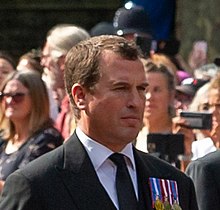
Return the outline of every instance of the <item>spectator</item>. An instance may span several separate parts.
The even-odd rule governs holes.
[[[220,148],[220,75],[219,73],[216,77],[211,80],[207,87],[206,98],[204,93],[203,95],[203,102],[202,100],[198,106],[198,110],[196,111],[200,111],[204,112],[204,111],[212,113],[212,129],[210,130],[201,130],[197,131],[196,136],[197,134],[197,141],[193,142],[192,147],[192,151],[193,155],[192,160],[196,160],[198,158],[203,157],[203,156]]]
[[[5,77],[11,72],[15,71],[16,65],[16,64],[12,57],[7,53],[3,51],[0,51],[0,84],[1,84]]]
[[[32,49],[31,51],[26,53],[19,58],[19,61],[17,66],[17,70],[20,71],[25,69],[28,70],[33,70],[37,72],[41,75],[43,74],[43,67],[41,64],[41,51],[39,50]],[[49,95],[50,111],[50,115],[53,120],[56,121],[58,114],[58,110],[59,110],[57,101],[55,100],[54,95],[54,91],[50,88],[47,85],[48,97]]]
[[[188,166],[186,170],[186,174],[190,176],[192,179],[194,183],[196,191],[196,195],[199,208],[199,210],[219,210],[220,208],[220,184],[219,186],[220,180],[219,181],[220,175],[220,152],[218,149],[218,151],[210,153],[203,157],[191,162]]]
[[[60,24],[55,26],[49,31],[47,35],[46,42],[42,51],[41,64],[44,66],[46,74],[43,75],[43,78],[56,94],[55,98],[58,102],[59,106],[61,110],[57,118],[56,122],[56,126],[58,130],[63,134],[64,139],[67,139],[72,131],[75,127],[74,122],[75,124],[75,119],[71,117],[70,111],[69,99],[65,92],[64,81],[63,76],[64,78],[64,63],[67,52],[75,45],[79,42],[86,39],[90,37],[87,31],[80,27],[74,25],[64,24]]]
[[[7,177],[16,170],[23,167],[28,163],[45,153],[61,145],[63,140],[60,134],[53,126],[52,120],[49,117],[49,102],[46,88],[43,81],[41,80],[40,75],[32,71],[11,72],[4,81],[0,89],[0,108],[1,112],[0,123],[1,132],[0,161],[0,171],[1,189]]]
[[[164,54],[157,53],[153,53],[150,57],[153,62],[154,63],[158,65],[162,64],[163,65],[167,67],[174,75],[174,78],[176,84],[178,81],[177,73],[178,69],[176,67],[172,62],[169,57]]]
[[[187,78],[182,81],[181,84],[176,86],[175,104],[175,108],[178,110],[179,109],[184,110],[188,110],[190,105],[191,104],[196,93],[198,89],[204,85],[208,82],[208,80],[196,79],[192,78]]]
[[[17,70],[20,70],[29,69],[37,71],[38,73],[42,75],[43,71],[43,67],[40,63],[41,59],[41,54],[40,50],[32,49],[32,50],[22,55],[19,59],[18,65],[16,66]]]
[[[166,66],[159,64],[157,65],[151,62],[147,62],[145,65],[146,76],[149,84],[149,90],[146,94],[146,100],[144,116],[143,121],[143,128],[139,133],[135,144],[138,149],[145,152],[148,152],[147,147],[147,134],[152,133],[170,134],[181,133],[185,134],[184,146],[185,144],[185,155],[188,156],[191,154],[191,144],[194,139],[194,135],[192,130],[188,129],[183,126],[184,124],[183,119],[176,118],[173,122],[173,118],[175,115],[174,101],[175,91],[175,77],[172,71],[169,70]]]
[[[208,46],[206,41],[202,40],[198,40],[193,43],[192,49],[189,55],[188,62],[191,69],[194,70],[199,68],[207,64],[208,56],[207,54],[208,50]]]
[[[218,65],[217,67],[217,65],[213,63],[209,63],[209,64],[204,65],[199,68],[195,69],[194,72],[194,77],[197,79],[209,80],[214,77],[220,72],[220,69]]]
[[[136,137],[142,123],[147,83],[143,66],[139,58],[138,51],[135,44],[121,37],[104,35],[106,36],[97,36],[79,43],[67,53],[65,68],[65,84],[73,106],[75,115],[78,120],[76,131],[64,145],[31,163],[25,168],[14,173],[6,181],[0,201],[0,209],[12,210],[16,208],[22,210],[28,209],[35,210],[74,210],[81,209],[88,210],[106,209],[110,210],[123,209],[130,210],[143,209],[153,209],[156,205],[156,198],[163,200],[167,199],[169,204],[185,210],[197,210],[194,188],[191,179],[178,170],[157,158],[141,152],[133,148],[132,142]],[[166,196],[161,193],[154,193],[154,181],[160,181],[175,186]]]

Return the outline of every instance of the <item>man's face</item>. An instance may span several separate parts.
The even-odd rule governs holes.
[[[52,54],[52,50],[47,41],[42,51],[41,65],[44,67],[44,70],[46,74],[46,77],[47,75],[50,83],[54,91],[55,90],[59,88],[64,88],[64,75],[62,67],[63,65],[62,61],[64,61],[64,59],[56,58],[51,55]]]
[[[145,100],[145,94],[147,83],[143,66],[140,60],[131,61],[123,59],[118,55],[110,51],[104,51],[101,56],[100,65],[101,77],[99,81],[95,86],[94,92],[90,93],[86,93],[86,108],[81,113],[81,118],[79,124],[83,131],[89,136],[98,142],[106,146],[114,151],[119,151],[127,144],[135,139],[142,125]]]

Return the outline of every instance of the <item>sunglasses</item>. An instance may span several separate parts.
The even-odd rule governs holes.
[[[4,93],[0,92],[0,102],[4,101],[9,98],[11,98],[13,102],[18,103],[22,102],[24,99],[25,95],[29,94],[27,93],[20,93],[22,92],[14,93]]]

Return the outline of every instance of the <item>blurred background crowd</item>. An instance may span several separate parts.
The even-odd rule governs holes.
[[[136,43],[143,55],[142,59],[149,85],[146,95],[146,104],[142,128],[134,144],[138,149],[144,152],[152,152],[154,156],[165,152],[163,158],[184,172],[189,163],[219,149],[220,143],[220,60],[217,53],[211,57],[209,53],[209,42],[199,37],[193,41],[186,55],[181,54],[182,41],[178,36],[175,16],[177,7],[176,1],[167,0],[147,1],[135,0],[131,2],[120,2],[120,7],[115,9],[111,21],[104,18],[88,29],[74,20],[60,22],[48,29],[47,33],[39,45],[22,52],[4,48],[0,49],[0,129],[1,133],[0,152],[0,172],[1,188],[9,174],[45,153],[61,145],[73,132],[77,124],[65,90],[64,77],[64,66],[66,53],[77,43],[90,37],[107,34],[112,35],[122,36]],[[153,134],[166,136],[172,134],[171,139],[178,134],[182,135],[179,153],[174,150],[168,152],[164,150],[157,151],[148,141],[148,137]],[[174,159],[168,159],[174,153]],[[157,142],[153,142],[153,146],[157,146]],[[184,117],[187,113],[189,118]],[[10,33],[17,33],[15,30]],[[40,29],[38,33],[42,35]]]

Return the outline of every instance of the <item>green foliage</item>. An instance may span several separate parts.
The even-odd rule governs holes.
[[[220,44],[219,40],[220,34],[220,15],[219,11],[220,5],[220,1],[212,0],[206,1],[208,0],[195,0],[191,1],[187,0],[178,1],[177,22],[179,26],[178,31],[178,35],[181,41],[181,53],[186,59],[191,49],[193,42],[197,40],[207,40],[209,48],[208,49],[208,54],[209,62],[212,62],[215,57],[220,55]]]

